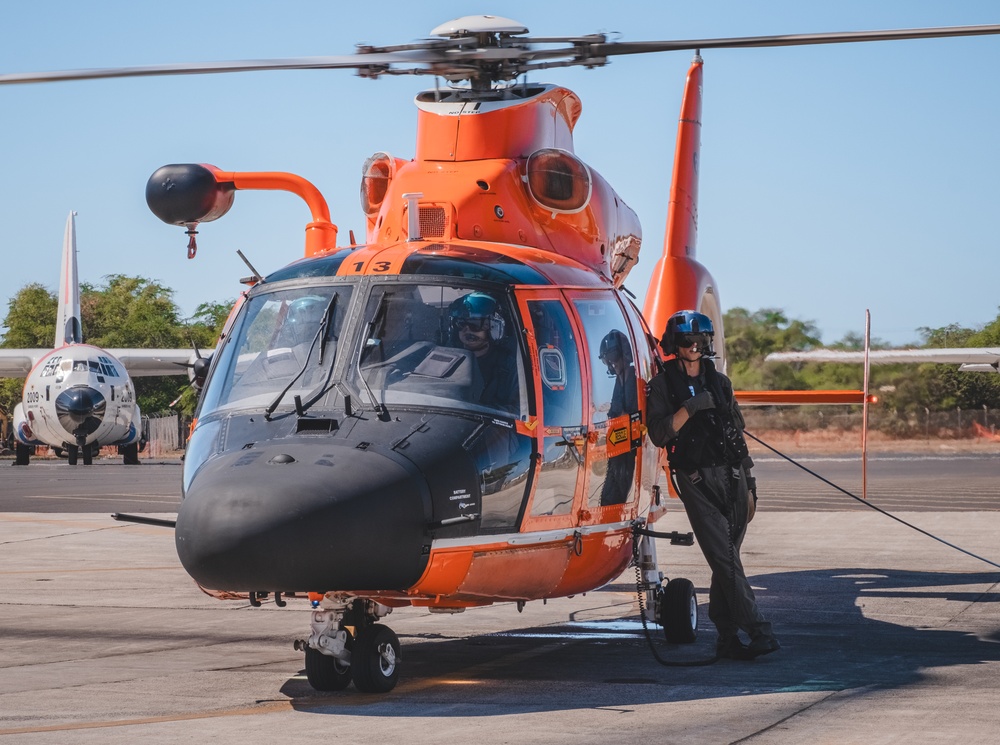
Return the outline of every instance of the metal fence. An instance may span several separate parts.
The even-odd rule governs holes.
[[[893,438],[906,439],[957,439],[971,437],[999,437],[1000,410],[993,409],[934,411],[927,409],[915,412],[900,412],[873,406],[869,408],[869,430],[881,432]],[[843,407],[751,407],[742,408],[748,430],[797,431],[810,430],[859,431],[862,425],[863,413],[858,406],[845,411]]]
[[[143,456],[151,458],[174,454],[184,449],[191,417],[175,415],[153,415],[145,418],[143,423],[147,444]]]

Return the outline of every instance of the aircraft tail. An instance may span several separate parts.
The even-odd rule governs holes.
[[[680,113],[663,253],[652,274],[644,305],[644,315],[653,334],[661,335],[670,316],[678,310],[697,310],[709,316],[715,327],[715,347],[719,354],[718,367],[725,370],[724,337],[721,308],[715,281],[705,267],[696,261],[698,192],[702,96],[702,58],[696,53],[689,70]]]
[[[65,231],[59,294],[55,340],[55,348],[74,343],[82,343],[81,309],[76,250],[75,212],[71,212],[67,220]]]

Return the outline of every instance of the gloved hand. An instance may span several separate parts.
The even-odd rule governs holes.
[[[691,398],[683,402],[684,407],[691,417],[697,412],[703,410],[714,409],[716,405],[714,399],[709,391],[704,391]]]

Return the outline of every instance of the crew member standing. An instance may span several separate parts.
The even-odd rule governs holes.
[[[769,623],[760,612],[740,557],[740,549],[756,500],[756,484],[749,471],[752,466],[742,431],[744,422],[734,397],[731,381],[716,370],[712,360],[714,331],[710,318],[696,311],[681,311],[670,317],[660,344],[666,354],[676,356],[666,362],[663,370],[650,382],[647,403],[647,427],[653,444],[667,449],[671,477],[688,516],[692,529],[712,571],[709,599],[709,617],[718,629],[717,656],[746,660],[781,649]],[[740,629],[748,635],[748,645],[739,636]]]

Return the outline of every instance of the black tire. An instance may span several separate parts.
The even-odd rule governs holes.
[[[351,681],[351,666],[307,646],[305,653],[305,664],[307,679],[312,688],[318,691],[339,691],[347,687]]]
[[[29,465],[30,459],[30,447],[19,442],[17,442],[15,446],[15,460],[14,465],[21,466],[25,466]]]
[[[140,465],[141,463],[138,456],[139,450],[138,444],[132,443],[134,444],[122,446],[123,463],[126,465]]]
[[[82,454],[83,460],[83,465],[88,466],[92,465],[95,448],[90,445],[85,445],[80,449]]]
[[[64,449],[55,447],[51,450],[57,458],[66,458],[67,455]]]
[[[660,621],[667,642],[675,644],[688,644],[696,641],[698,624],[697,599],[692,582],[683,578],[671,579],[662,592],[660,603]]]
[[[78,446],[71,445],[66,448],[67,460],[69,465],[73,466],[77,465],[79,452]]]
[[[378,624],[374,624],[361,631],[355,643],[352,655],[351,673],[356,689],[366,693],[384,693],[392,690],[397,683],[400,659],[400,645],[397,635],[388,627]]]

